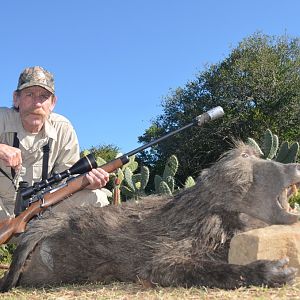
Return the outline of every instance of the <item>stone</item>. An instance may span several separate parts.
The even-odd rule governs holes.
[[[292,225],[274,225],[248,231],[237,235],[231,240],[228,258],[228,262],[231,264],[245,265],[254,261],[262,259],[268,259],[273,260],[280,259],[284,257],[288,257],[290,261],[288,265],[299,269],[297,276],[300,277],[300,221]]]

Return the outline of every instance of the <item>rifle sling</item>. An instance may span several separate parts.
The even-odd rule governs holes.
[[[17,132],[14,133],[13,147],[18,148],[19,148],[19,140],[17,136]],[[11,174],[13,180],[15,177],[15,171],[12,167],[11,170]]]
[[[43,157],[42,174],[42,180],[44,180],[48,178],[48,170],[49,156],[51,145],[52,139],[49,139],[49,140],[47,144],[43,146]]]

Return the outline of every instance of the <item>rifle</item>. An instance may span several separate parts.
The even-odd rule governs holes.
[[[29,187],[25,185],[18,189],[18,193],[16,201],[15,216],[0,221],[0,245],[7,242],[14,235],[19,234],[24,232],[26,228],[26,224],[33,218],[42,214],[47,208],[56,204],[88,186],[89,183],[85,175],[91,170],[98,167],[93,154],[89,154],[78,161],[69,169],[60,173],[56,173],[51,177],[45,180],[40,181]],[[214,120],[224,115],[222,107],[218,106],[196,117],[192,122],[153,141],[137,148],[99,167],[110,173],[124,165],[129,161],[129,157],[150,147],[173,135],[194,125],[201,126],[209,121]]]

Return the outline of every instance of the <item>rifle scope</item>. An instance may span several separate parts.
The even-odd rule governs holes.
[[[57,183],[66,178],[72,175],[79,174],[83,174],[97,167],[97,164],[95,159],[92,153],[91,153],[84,157],[83,157],[79,160],[70,168],[60,173],[54,173],[53,176],[52,176],[47,179],[34,183],[34,185],[27,188],[25,188],[19,193],[21,193],[21,197],[25,200],[31,197],[33,194],[38,192],[47,187],[53,185],[51,184]]]

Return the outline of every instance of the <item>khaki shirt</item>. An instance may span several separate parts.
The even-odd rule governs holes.
[[[21,151],[23,163],[22,168],[19,174],[15,179],[15,185],[18,186],[19,181],[26,181],[31,185],[35,182],[40,181],[42,176],[42,172],[43,152],[42,147],[47,144],[50,138],[52,139],[49,156],[48,175],[56,171],[61,172],[71,167],[80,157],[78,140],[74,129],[70,122],[64,117],[55,113],[51,113],[42,130],[37,134],[31,134],[25,131],[22,125],[19,113],[13,109],[7,108],[0,108],[0,144],[5,144],[13,146],[14,131],[16,132],[20,143],[19,147]],[[12,182],[0,172],[0,219],[8,216],[13,215],[16,192]],[[11,168],[6,167],[1,159],[0,166],[11,178]]]

